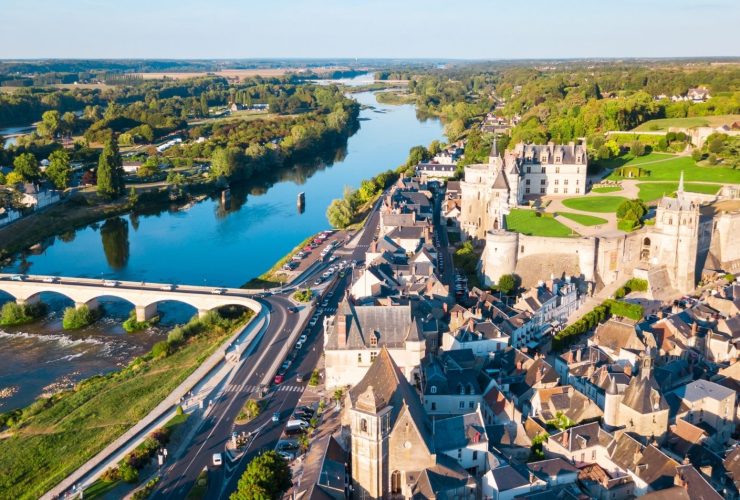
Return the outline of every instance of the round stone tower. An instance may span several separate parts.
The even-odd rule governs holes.
[[[511,232],[504,230],[495,230],[486,232],[486,245],[482,258],[481,273],[485,286],[490,286],[497,283],[500,277],[507,274],[511,274],[515,272],[518,256],[518,250],[519,234],[515,232]]]
[[[615,377],[611,376],[610,383],[605,392],[603,417],[604,425],[607,430],[611,430],[619,427],[618,422],[618,410],[621,399],[621,397],[618,393]]]

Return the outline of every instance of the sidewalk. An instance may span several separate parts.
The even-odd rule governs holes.
[[[269,314],[264,308],[254,318],[231,336],[198,368],[144,418],[48,492],[40,498],[49,499],[60,496],[74,485],[78,486],[78,491],[92,484],[106,470],[120,461],[123,457],[137,446],[153,431],[163,425],[175,415],[176,409],[186,395],[190,392],[194,394],[182,408],[191,414],[210,393],[222,383],[225,378],[237,365],[227,360],[227,354],[232,346],[240,346],[240,357],[256,337],[264,332],[269,324]],[[206,413],[209,408],[204,404]]]

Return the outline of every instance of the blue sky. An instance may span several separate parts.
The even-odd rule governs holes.
[[[740,0],[727,0],[394,0],[87,0],[2,0],[0,7],[0,58],[245,58],[268,57],[408,57],[473,59],[587,57],[740,56],[737,32],[740,21]]]

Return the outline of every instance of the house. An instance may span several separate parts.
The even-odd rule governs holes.
[[[708,481],[691,465],[681,465],[676,467],[676,472],[674,480],[674,486],[646,494],[642,497],[651,500],[657,500],[661,499],[672,500],[688,499],[695,500],[720,500],[725,498],[712,488]]]
[[[553,458],[526,464],[529,472],[539,479],[545,482],[548,488],[551,488],[562,485],[575,483],[578,479],[579,473],[579,469],[561,458]]]
[[[735,415],[736,395],[735,391],[714,382],[706,380],[697,380],[675,390],[673,394],[677,397],[680,402],[676,419],[683,419],[700,427],[708,433],[710,442],[718,449],[722,449],[729,439],[735,429]]]
[[[520,348],[526,346],[532,349],[536,348],[542,341],[544,337],[561,324],[567,323],[567,318],[579,308],[577,285],[571,281],[570,276],[563,279],[551,279],[546,282],[541,282],[535,287],[531,288],[524,293],[513,306],[515,310],[529,313],[530,323],[525,335],[515,335],[512,339],[512,346]]]
[[[457,167],[452,163],[440,163],[430,162],[428,163],[419,163],[415,168],[415,172],[417,176],[435,179],[446,179],[455,176]]]
[[[636,322],[626,318],[611,318],[610,320],[597,326],[593,335],[588,341],[588,346],[593,346],[601,350],[612,360],[624,364],[629,364],[634,368],[636,365],[639,354],[645,351],[646,346],[638,336],[635,328]]]
[[[560,457],[579,467],[593,463],[603,463],[608,457],[608,448],[614,439],[613,435],[603,430],[597,421],[590,423],[571,427],[550,436],[543,444],[543,448],[550,455]]]
[[[465,325],[453,331],[443,333],[442,345],[443,349],[447,351],[461,349],[471,349],[476,356],[483,357],[488,357],[491,353],[502,351],[509,345],[510,337],[504,333],[490,320],[480,321],[476,322],[471,318]]]
[[[27,207],[31,207],[34,209],[41,209],[58,202],[61,200],[61,193],[57,190],[49,188],[47,185],[35,183],[25,183],[21,191],[21,203]]]
[[[485,371],[507,398],[511,399],[524,415],[529,413],[531,397],[536,389],[554,387],[558,385],[559,378],[552,366],[547,363],[543,356],[531,357],[516,349],[510,347],[503,351],[495,353],[485,366]]]
[[[710,92],[707,88],[703,87],[697,88],[690,88],[685,96],[691,101],[697,103],[705,102],[711,98]]]
[[[615,442],[610,445],[607,469],[612,470],[616,467],[621,471],[629,475],[634,482],[634,495],[639,496],[645,495],[649,491],[655,491],[670,487],[674,484],[674,479],[679,463],[671,458],[651,444],[645,446],[627,433],[622,433],[615,437]]]
[[[125,174],[136,174],[141,166],[142,166],[143,162],[139,161],[124,161],[122,164],[123,169]]]
[[[410,305],[381,306],[371,305],[355,305],[346,297],[339,305],[336,315],[325,318],[324,323],[325,338],[324,343],[326,382],[328,388],[352,386],[360,381],[383,347],[389,352],[408,380],[415,381],[419,374],[419,368],[426,353],[426,344],[420,319],[414,317]]]
[[[634,498],[634,482],[629,475],[618,470],[610,471],[606,469],[597,463],[593,463],[580,468],[578,480],[579,484],[586,490],[591,498],[598,500],[625,500]]]
[[[454,460],[472,476],[477,477],[487,470],[488,460],[488,440],[482,416],[479,407],[476,411],[452,417],[433,420],[433,427],[434,442],[436,454],[445,454]]]
[[[477,367],[475,357],[470,349],[445,352],[438,356],[429,356],[422,364],[422,377],[421,382],[422,402],[426,411],[430,415],[451,415],[468,413],[475,410],[480,406],[483,395],[490,381],[486,375]]]
[[[535,390],[531,403],[531,416],[545,423],[562,419],[577,424],[587,421],[599,420],[603,414],[601,410],[595,403],[571,386],[567,385]]]
[[[521,495],[546,488],[546,482],[532,474],[531,475],[527,469],[521,470],[510,465],[504,465],[488,471],[484,476],[481,484],[483,498],[498,500],[512,500]]]

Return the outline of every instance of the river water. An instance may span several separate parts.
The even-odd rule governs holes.
[[[251,186],[232,187],[232,200],[225,206],[217,199],[208,199],[185,210],[173,209],[150,215],[128,216],[93,225],[44,243],[44,250],[37,254],[21,256],[3,271],[155,282],[181,283],[215,286],[238,286],[259,275],[308,236],[328,227],[325,211],[332,199],[341,196],[345,186],[357,187],[362,180],[403,163],[410,147],[443,138],[443,126],[437,119],[418,119],[413,106],[378,104],[372,92],[353,95],[365,107],[360,114],[360,128],[348,141],[346,150],[328,152],[323,162],[298,166]],[[30,403],[49,384],[67,378],[75,380],[111,369],[144,352],[163,335],[167,326],[186,320],[194,311],[180,304],[165,304],[160,308],[164,327],[133,335],[124,333],[119,324],[131,308],[129,304],[111,299],[105,306],[110,317],[77,333],[62,332],[59,322],[60,311],[70,303],[61,296],[51,294],[43,300],[49,303],[53,312],[42,323],[0,331],[0,349],[4,361],[0,366],[0,391],[5,387],[18,388],[15,394],[0,401],[0,411]],[[299,214],[296,201],[299,192],[305,192],[305,211]],[[351,82],[366,83],[361,76]]]

